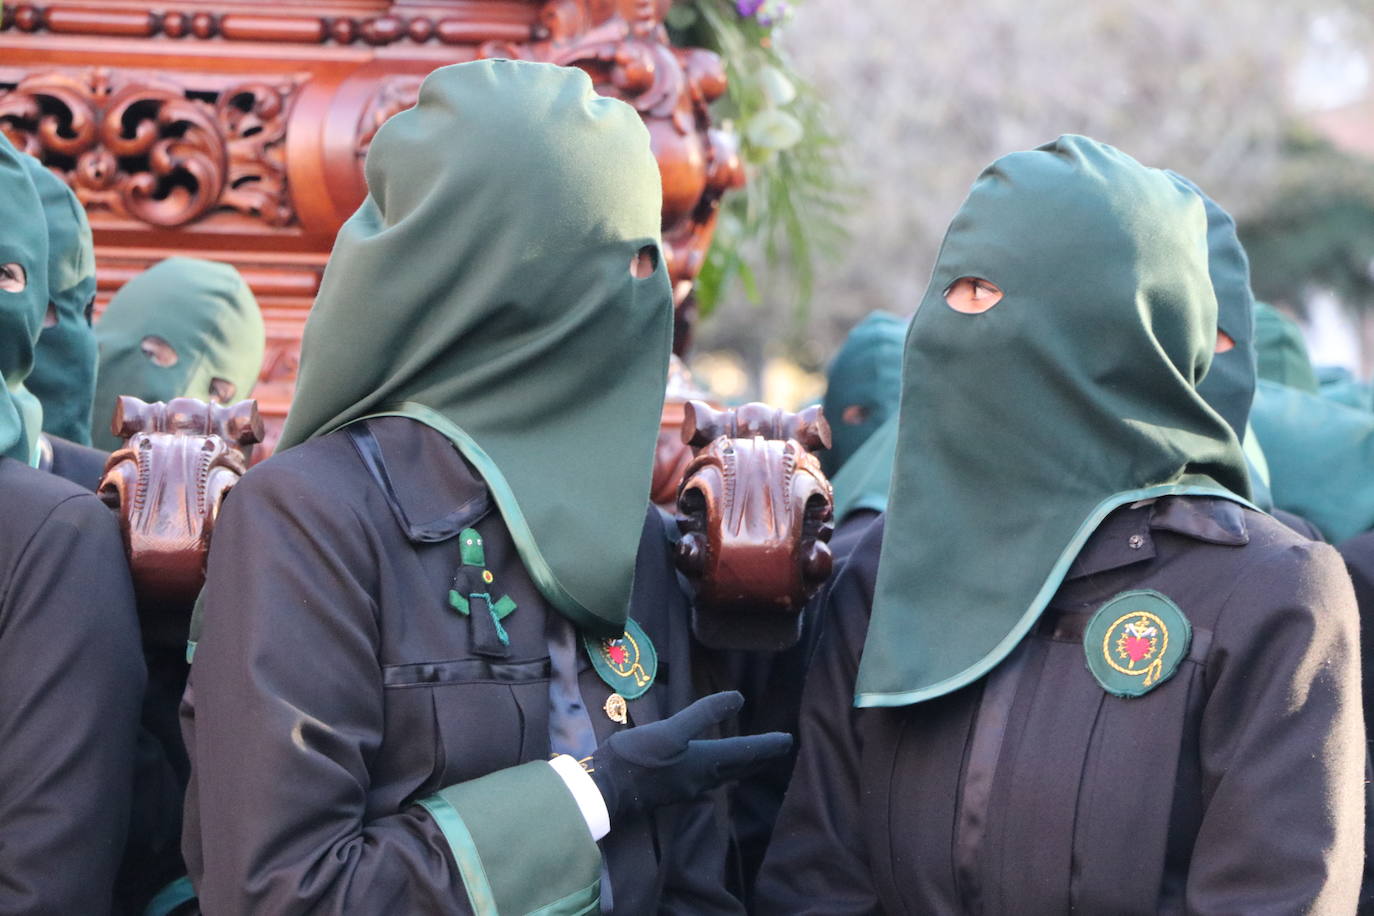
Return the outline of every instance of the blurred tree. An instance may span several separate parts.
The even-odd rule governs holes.
[[[1095,0],[973,0],[958,4],[879,0],[861,3],[809,0],[778,37],[799,69],[828,102],[847,164],[865,194],[844,216],[852,242],[839,265],[821,265],[810,312],[795,314],[787,275],[763,273],[756,278],[764,305],[752,307],[737,290],[702,329],[699,347],[737,345],[747,354],[781,346],[810,368],[823,364],[853,322],[875,307],[908,314],[917,307],[944,230],[982,166],[1009,150],[1032,147],[1065,132],[1083,133],[1119,146],[1147,164],[1172,168],[1190,177],[1244,220],[1268,205],[1290,172],[1293,73],[1309,49],[1311,25],[1317,18],[1365,6],[1358,0],[1301,0],[1258,6],[1251,0]],[[1374,211],[1347,217],[1362,228]],[[1349,19],[1362,29],[1368,14]]]

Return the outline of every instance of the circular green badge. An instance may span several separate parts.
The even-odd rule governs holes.
[[[657,675],[658,660],[655,648],[644,630],[633,619],[627,619],[624,635],[609,639],[599,639],[583,634],[584,646],[595,670],[605,683],[627,700],[633,700],[646,693]]]
[[[1100,608],[1089,623],[1084,636],[1084,648],[1089,669],[1106,692],[1121,697],[1140,697],[1170,678],[1187,655],[1191,638],[1191,626],[1179,607],[1163,594],[1153,590],[1135,590],[1118,594]]]

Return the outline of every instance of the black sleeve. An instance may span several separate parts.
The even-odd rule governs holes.
[[[860,741],[853,699],[856,674],[869,619],[880,532],[860,545],[837,577],[820,613],[825,625],[805,687],[801,710],[798,758],[755,889],[755,911],[760,914],[822,914],[840,916],[881,912],[866,854],[860,811]]]
[[[3,583],[0,598],[0,913],[108,913],[129,819],[134,752],[144,680],[132,586],[115,518],[94,496],[80,496],[61,502],[32,536]]]
[[[1199,735],[1204,811],[1188,873],[1187,904],[1189,913],[1354,913],[1363,860],[1365,744],[1359,689],[1358,622],[1350,582],[1335,551],[1323,544],[1308,542],[1290,546],[1255,573],[1240,577],[1218,623],[1206,674],[1209,690]]]

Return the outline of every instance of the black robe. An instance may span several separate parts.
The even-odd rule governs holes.
[[[884,525],[876,521],[831,590],[824,636],[805,691],[798,764],[758,883],[759,913],[811,914],[908,913],[1340,913],[1354,910],[1363,853],[1363,734],[1359,699],[1357,624],[1349,582],[1333,549],[1300,538],[1267,516],[1211,499],[1173,498],[1116,511],[1089,540],[1036,628],[990,675],[964,689],[910,707],[859,710],[853,706],[855,677],[867,627]],[[1106,694],[1085,665],[1082,631],[1096,610],[1122,591],[1152,588],[1171,598],[1192,622],[1192,646],[1173,677],[1138,699]]]
[[[50,434],[45,434],[40,438],[41,454],[40,468],[90,491],[95,493],[103,476],[105,464],[111,453],[78,444]]]
[[[0,695],[0,913],[100,914],[110,912],[113,887],[128,828],[135,747],[144,677],[132,586],[117,525],[110,511],[89,491],[10,459],[0,458]]]
[[[436,818],[416,801],[579,745],[586,753],[620,727],[602,710],[612,691],[592,669],[578,633],[536,591],[481,478],[442,435],[406,418],[369,420],[295,447],[250,470],[227,499],[212,542],[203,617],[183,709],[183,729],[192,763],[182,850],[206,913],[472,913],[460,866]],[[741,912],[723,886],[728,832],[719,801],[711,797],[615,827],[603,841],[602,904],[618,914]],[[675,576],[663,519],[650,508],[639,555],[631,613],[655,644],[660,661],[654,686],[627,705],[631,724],[652,723],[694,699],[688,605]],[[457,533],[467,526],[482,534],[493,596],[510,595],[518,608],[501,622],[509,636],[509,658],[483,657],[475,643],[491,634],[489,619],[459,616],[445,600],[460,559]],[[491,798],[491,818],[519,826],[522,842],[506,852],[517,868],[565,825],[557,811],[532,810],[526,797]]]

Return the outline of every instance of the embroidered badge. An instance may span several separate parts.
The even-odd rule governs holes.
[[[1086,628],[1084,646],[1088,667],[1104,690],[1118,697],[1140,697],[1171,677],[1187,654],[1191,638],[1191,626],[1179,607],[1163,594],[1152,590],[1135,590],[1118,594],[1099,609]]]
[[[600,639],[584,634],[583,643],[595,670],[605,683],[626,700],[632,700],[641,696],[648,690],[657,674],[658,661],[656,651],[647,635],[635,621],[627,619],[625,631],[621,637]]]
[[[475,529],[468,528],[460,531],[460,563],[449,592],[449,605],[463,616],[470,616],[473,605],[488,611],[501,646],[509,646],[509,635],[500,622],[517,609],[517,603],[506,594],[497,599],[493,598],[488,589],[494,582],[494,575],[485,568],[485,558],[482,538]]]

